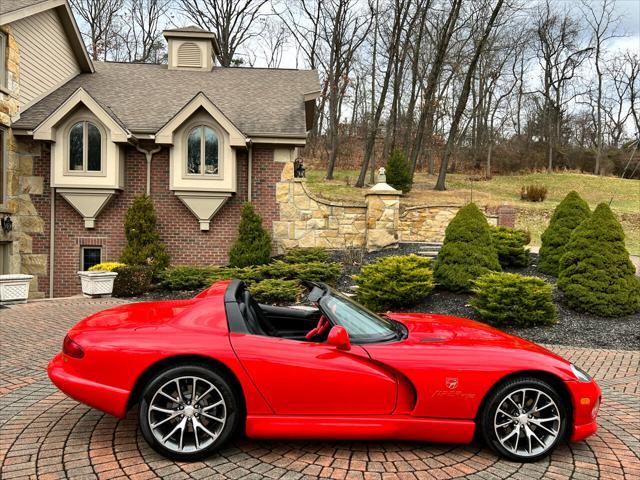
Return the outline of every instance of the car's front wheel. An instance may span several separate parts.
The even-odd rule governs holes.
[[[143,392],[139,405],[139,423],[144,438],[154,450],[171,459],[186,461],[197,460],[207,456],[227,441],[236,428],[239,416],[239,406],[237,396],[230,382],[222,375],[203,366],[192,366],[182,365],[165,370],[149,382]]]
[[[480,419],[482,434],[486,443],[504,457],[521,462],[531,462],[547,456],[564,437],[567,426],[567,409],[559,393],[548,383],[536,378],[518,378],[507,382],[494,391],[488,399]]]

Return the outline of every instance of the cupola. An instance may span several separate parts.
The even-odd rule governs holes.
[[[168,44],[168,68],[171,70],[211,70],[215,63],[215,58],[218,53],[217,44],[213,33],[195,26],[189,26],[181,28],[165,30],[163,34]]]

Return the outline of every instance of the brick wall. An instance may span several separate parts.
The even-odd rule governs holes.
[[[190,264],[225,264],[228,259],[228,252],[237,234],[241,206],[247,198],[247,160],[246,151],[237,151],[237,191],[212,219],[209,231],[201,231],[197,219],[169,189],[169,160],[168,149],[164,149],[153,156],[151,182],[151,194],[156,210],[161,238],[166,245],[173,265]],[[127,145],[125,159],[125,189],[115,196],[98,216],[94,229],[85,229],[83,219],[61,196],[56,194],[54,296],[67,296],[81,293],[77,272],[80,267],[80,247],[99,245],[103,247],[103,259],[108,262],[117,260],[125,243],[124,232],[124,217],[135,196],[144,194],[146,187],[146,160],[144,154]],[[253,161],[253,203],[263,218],[265,228],[271,231],[273,221],[277,220],[278,208],[275,196],[275,184],[280,178],[282,165],[273,162],[273,149],[254,148]],[[45,225],[44,232],[35,236],[33,243],[34,252],[49,253],[50,206],[49,157],[48,149],[35,162],[34,169],[45,178],[43,195],[34,198],[34,204]],[[40,277],[41,290],[48,294],[48,277]]]

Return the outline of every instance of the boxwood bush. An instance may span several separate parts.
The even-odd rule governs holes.
[[[436,282],[447,289],[454,291],[470,291],[472,287],[472,281],[482,275],[491,271],[500,271],[501,269],[497,254],[492,242],[490,228],[484,215],[473,202],[461,208],[446,228],[444,243],[438,254],[434,272]]]
[[[363,267],[360,274],[355,276],[354,279],[358,287],[357,294],[359,301],[373,310],[381,311],[393,308],[411,306],[425,299],[434,288],[433,272],[431,266],[431,260],[412,254],[404,256],[392,256],[384,257]]]
[[[565,248],[570,239],[572,233],[574,229],[590,216],[590,210],[588,205],[575,191],[571,191],[560,203],[554,211],[548,227],[542,235],[541,240],[541,247],[539,253],[539,262],[538,269],[542,272],[558,277],[560,259],[565,252]]]
[[[330,256],[329,252],[325,248],[319,247],[310,247],[306,248],[294,248],[288,251],[284,256],[284,260],[289,263],[323,262],[326,262]]]
[[[473,291],[475,295],[471,303],[482,319],[491,324],[502,326],[518,326],[523,327],[552,324],[556,322],[556,312],[552,294],[552,286],[540,278],[523,276],[517,274],[498,272],[493,272],[484,275],[474,281]]]
[[[304,291],[300,284],[297,280],[266,279],[257,283],[253,283],[249,285],[249,290],[257,302],[268,304],[288,304],[295,303],[300,297]]]
[[[491,235],[494,247],[496,250],[500,264],[503,268],[512,267],[526,267],[529,262],[529,251],[524,247],[530,242],[530,236],[528,232],[522,230],[518,230],[505,227],[491,227]]]
[[[630,259],[624,243],[624,233],[620,224],[607,204],[600,203],[593,214],[575,229],[560,261],[560,272],[557,285],[564,294],[565,303],[575,310],[607,317],[613,317],[632,314],[640,311],[640,279],[635,274],[635,268]]]
[[[133,265],[119,267],[113,270],[118,274],[114,281],[113,291],[113,295],[117,297],[129,297],[142,295],[150,290],[154,271],[153,267],[141,265]]]
[[[276,261],[269,264],[257,267],[258,272],[265,278],[280,279],[294,279],[329,283],[333,285],[340,275],[342,270],[342,265],[338,263],[308,262],[309,263],[287,263],[283,261]]]

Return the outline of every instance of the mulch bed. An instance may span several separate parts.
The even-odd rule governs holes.
[[[562,293],[554,287],[554,299],[557,307],[558,323],[551,326],[541,326],[526,328],[504,328],[507,332],[538,343],[555,344],[581,347],[623,350],[640,350],[640,314],[616,318],[607,318],[575,312],[567,308],[562,302]],[[418,252],[422,245],[406,243],[396,248],[369,253],[359,250],[337,251],[332,254],[331,260],[342,263],[345,267],[343,275],[338,279],[337,287],[340,291],[353,292],[351,288],[354,284],[352,275],[359,273],[362,264],[370,263],[378,258],[391,255],[404,255]],[[469,303],[470,295],[453,293],[445,290],[436,289],[425,301],[407,310],[416,312],[435,313],[468,318],[480,321],[479,317]],[[141,301],[176,299],[187,299],[192,297],[198,292],[177,292],[155,291],[132,300]],[[531,261],[529,267],[509,271],[529,276],[536,276],[555,284],[556,279],[537,271],[537,254],[531,254]]]
[[[640,314],[616,318],[606,318],[572,311],[562,303],[562,293],[554,287],[554,299],[557,307],[558,323],[554,325],[525,328],[503,328],[508,332],[523,338],[539,343],[556,344],[581,347],[627,350],[640,350]],[[444,290],[436,289],[424,302],[409,309],[416,312],[436,313],[468,318],[480,321],[479,317],[469,303],[471,295],[454,293]],[[348,292],[354,283],[351,276],[359,272],[361,263],[366,264],[384,256],[416,253],[420,248],[420,244],[401,244],[398,248],[369,253],[359,253],[358,263],[345,266],[345,272],[338,281],[338,289]],[[529,267],[509,270],[510,272],[539,277],[553,284],[557,282],[555,278],[537,271],[537,254],[531,254],[531,261]],[[349,263],[355,257],[354,253],[334,252],[333,261]]]

